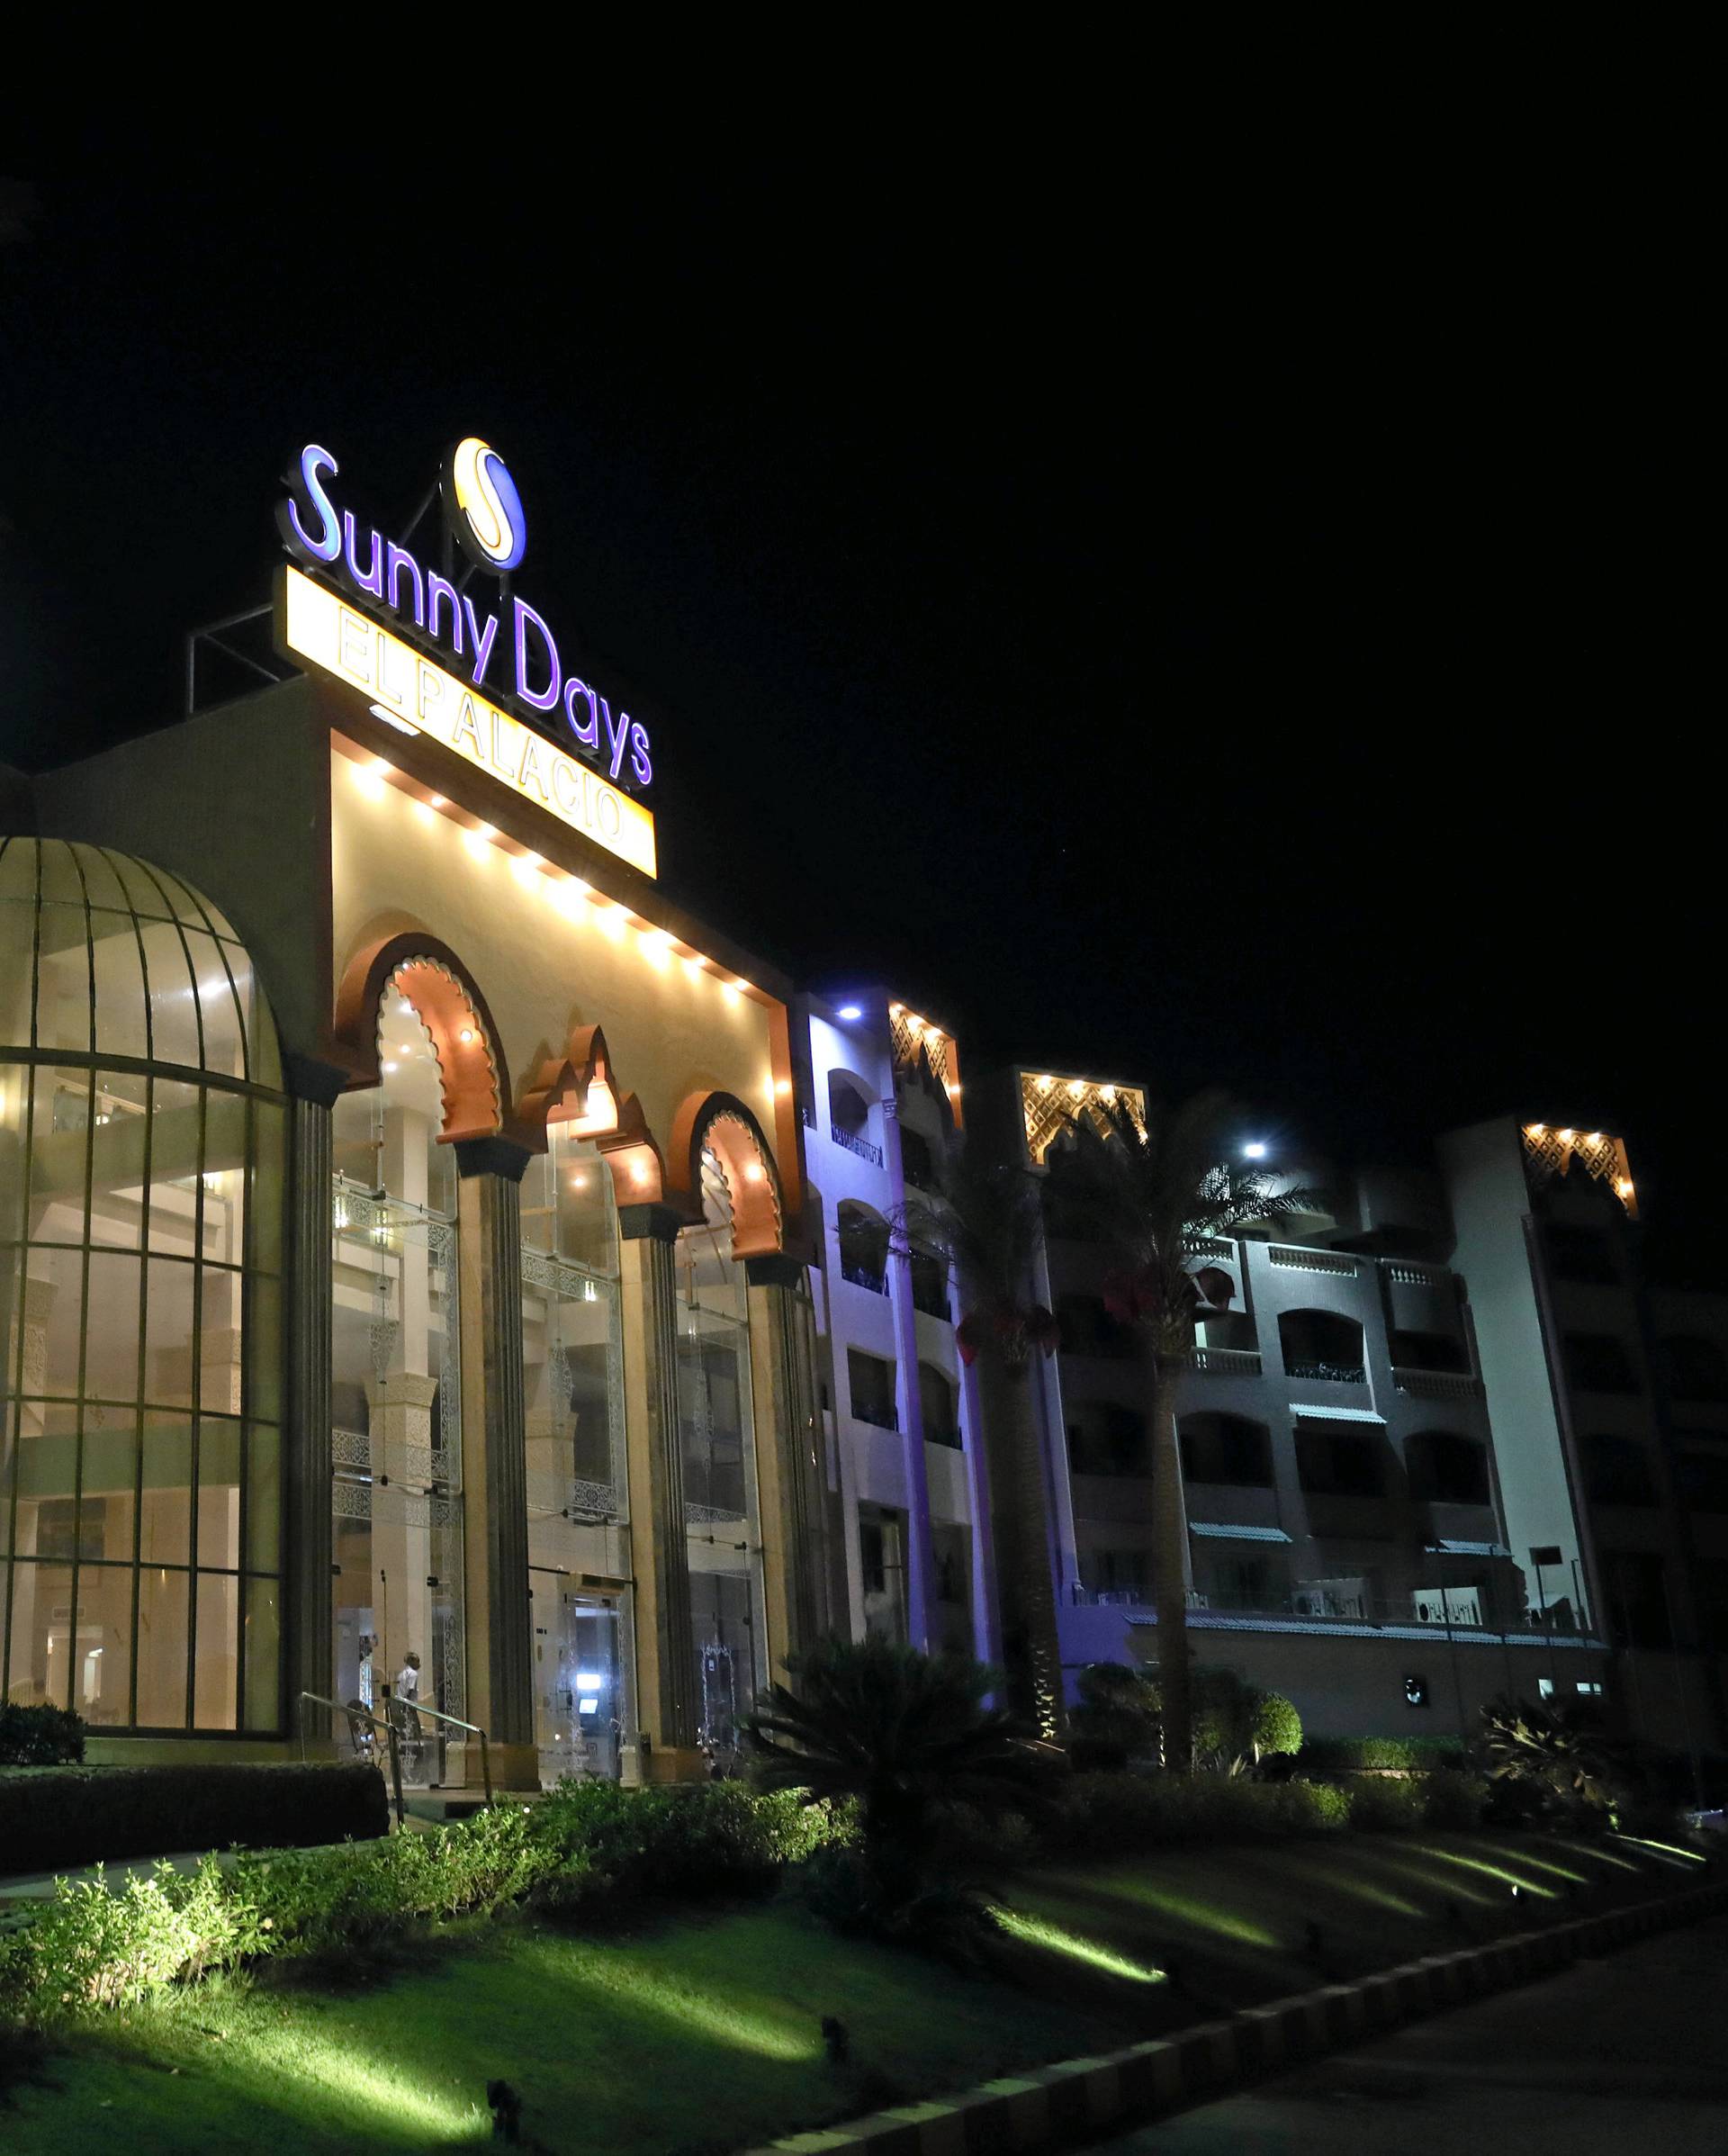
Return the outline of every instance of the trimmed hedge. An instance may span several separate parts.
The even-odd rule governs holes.
[[[1075,1775],[1056,1797],[1043,1838],[1054,1851],[1115,1854],[1184,1841],[1236,1842],[1276,1839],[1342,1831],[1349,1822],[1349,1802],[1343,1791],[1328,1784],[1303,1781],[1262,1782],[1219,1774],[1187,1776],[1096,1773]]]
[[[628,1792],[607,1782],[569,1782],[532,1808],[506,1802],[447,1827],[351,1846],[243,1855],[228,1870],[210,1856],[190,1876],[162,1871],[111,1893],[101,1881],[64,1884],[0,1943],[0,2015],[32,2023],[126,2002],[217,1969],[266,1956],[348,1952],[426,1921],[485,1912],[529,1898],[544,1906],[594,1910],[658,1894],[688,1898],[761,1890],[842,1829],[826,1807],[803,1808],[792,1793],[759,1796],[734,1783]]]
[[[0,1766],[39,1766],[76,1763],[84,1758],[86,1728],[81,1716],[47,1704],[31,1705],[0,1702]]]
[[[0,1863],[15,1875],[190,1849],[293,1847],[384,1836],[390,1820],[382,1775],[368,1762],[331,1764],[234,1764],[97,1767],[42,1767],[0,1773]]]
[[[1428,1772],[1444,1767],[1461,1767],[1464,1763],[1464,1746],[1459,1738],[1434,1737],[1310,1737],[1302,1744],[1299,1764],[1303,1771],[1326,1773],[1378,1771]]]

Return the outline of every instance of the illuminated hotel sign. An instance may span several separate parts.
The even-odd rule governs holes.
[[[338,469],[329,451],[310,444],[302,452],[276,518],[287,551],[314,573],[285,570],[278,629],[284,647],[364,692],[394,723],[439,743],[648,874],[655,874],[653,817],[625,789],[651,783],[653,765],[647,730],[562,666],[552,629],[535,609],[508,591],[508,574],[523,558],[526,523],[516,487],[497,452],[471,437],[446,459],[441,492],[447,531],[471,567],[460,577],[424,567],[412,553],[336,507],[326,483]],[[500,578],[500,608],[480,607],[466,586],[478,568]],[[533,716],[528,723],[502,708],[506,700]],[[446,570],[455,571],[454,553],[446,551]]]
[[[645,808],[543,735],[497,707],[332,591],[289,566],[283,571],[282,639],[287,652],[310,661],[363,693],[377,711],[393,723],[438,743],[651,877],[656,874],[654,818]]]

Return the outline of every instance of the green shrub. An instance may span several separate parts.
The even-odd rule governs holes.
[[[1462,1766],[1465,1746],[1455,1737],[1372,1736],[1353,1737],[1309,1737],[1302,1745],[1299,1759],[1302,1770],[1316,1773],[1383,1771],[1426,1772],[1446,1766]]]
[[[378,1769],[363,1761],[325,1765],[229,1764],[122,1767],[50,1767],[0,1774],[0,1850],[8,1871],[25,1873],[191,1849],[308,1845],[379,1836],[388,1830],[388,1801]]]
[[[78,1714],[50,1705],[0,1704],[0,1766],[46,1766],[79,1763],[84,1758],[86,1727]]]
[[[1476,1774],[1455,1768],[1441,1768],[1417,1778],[1424,1798],[1425,1823],[1433,1827],[1465,1831],[1481,1826],[1488,1791],[1486,1782]]]
[[[445,1828],[338,1847],[281,1848],[239,1855],[225,1866],[211,1855],[189,1876],[163,1869],[110,1895],[99,1883],[65,1883],[0,1943],[0,2016],[32,2022],[125,2002],[207,1971],[268,1955],[353,1953],[422,1922],[494,1910],[530,1897],[554,1907],[594,1908],[652,1895],[697,1896],[764,1890],[787,1867],[845,1837],[848,1827],[825,1806],[804,1807],[793,1794],[758,1795],[736,1783],[630,1792],[606,1782],[567,1782],[533,1808],[505,1802]]]
[[[1059,1852],[1120,1853],[1182,1841],[1249,1841],[1333,1831],[1346,1825],[1348,1808],[1341,1793],[1324,1785],[1298,1781],[1266,1784],[1225,1774],[1194,1776],[1093,1774],[1074,1776],[1056,1800],[1046,1839]]]
[[[1338,1791],[1347,1802],[1349,1825],[1360,1832],[1412,1832],[1427,1822],[1423,1777],[1362,1774],[1353,1777],[1347,1791]]]

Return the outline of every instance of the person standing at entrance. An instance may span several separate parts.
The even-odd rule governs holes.
[[[396,1678],[391,1710],[402,1749],[404,1773],[418,1781],[422,1761],[422,1725],[417,1704],[419,1691],[421,1662],[418,1653],[410,1650]]]

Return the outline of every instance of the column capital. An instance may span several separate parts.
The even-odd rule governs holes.
[[[332,1107],[350,1081],[351,1074],[345,1069],[298,1052],[284,1051],[281,1058],[284,1090],[291,1097],[328,1109]]]
[[[623,1204],[616,1208],[619,1236],[625,1241],[650,1240],[672,1244],[686,1222],[676,1210],[662,1203]]]
[[[454,1146],[459,1176],[463,1180],[490,1174],[518,1186],[533,1156],[531,1150],[516,1141],[495,1132],[474,1138],[455,1140]]]
[[[795,1288],[798,1285],[805,1268],[802,1259],[785,1252],[771,1252],[750,1257],[745,1259],[746,1281],[752,1286]]]

